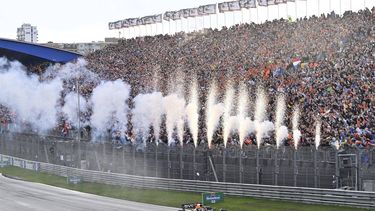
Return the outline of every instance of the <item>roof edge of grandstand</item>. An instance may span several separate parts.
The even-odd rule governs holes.
[[[74,54],[76,54],[78,56],[83,56],[83,55],[76,52],[67,50],[54,47],[52,47],[50,46],[37,43],[33,43],[17,40],[10,39],[8,38],[4,38],[0,37],[0,41],[3,40],[11,42],[14,42],[28,45],[41,47],[44,48],[54,49],[55,50],[69,53]]]
[[[75,61],[79,58],[84,56],[80,54],[75,52],[74,52],[39,44],[26,42],[4,38],[0,38],[0,56],[4,56],[12,60],[17,60],[24,64],[34,64],[47,62],[54,63],[66,63]]]

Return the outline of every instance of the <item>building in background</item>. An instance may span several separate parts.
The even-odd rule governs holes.
[[[19,28],[17,28],[17,40],[26,42],[37,43],[38,41],[38,31],[36,26],[31,26],[31,24],[24,24]]]
[[[86,55],[92,53],[105,47],[106,45],[111,44],[115,44],[119,41],[117,40],[106,40],[105,42],[101,41],[97,42],[81,43],[57,43],[49,42],[41,45],[44,45],[50,47],[61,49],[69,51],[78,53],[84,55]]]

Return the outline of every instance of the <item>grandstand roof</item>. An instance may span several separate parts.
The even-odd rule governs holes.
[[[49,47],[36,44],[32,43],[28,43],[15,40],[0,38],[0,57],[4,56],[11,60],[17,60],[26,65],[31,65],[48,62],[53,63],[65,63],[73,61],[82,56],[82,55],[76,53],[54,48]]]

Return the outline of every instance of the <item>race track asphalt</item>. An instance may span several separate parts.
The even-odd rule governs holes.
[[[0,174],[0,210],[3,211],[175,211],[179,208],[166,207],[141,203],[105,197],[65,189],[42,184],[29,182],[8,178]]]

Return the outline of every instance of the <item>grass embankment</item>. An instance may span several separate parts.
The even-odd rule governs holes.
[[[99,195],[104,196],[140,202],[175,207],[179,207],[184,203],[199,202],[202,196],[198,193],[168,191],[149,189],[139,189],[115,186],[93,183],[88,183],[84,182],[76,185],[71,184],[67,184],[66,178],[19,168],[15,167],[6,167],[4,168],[0,168],[0,173],[13,177],[28,181],[41,183],[73,190]],[[218,210],[223,207],[230,211],[311,211],[348,211],[361,210],[356,208],[335,206],[317,205],[306,204],[283,201],[273,200],[257,199],[246,197],[239,197],[225,196],[225,201],[211,206]]]

